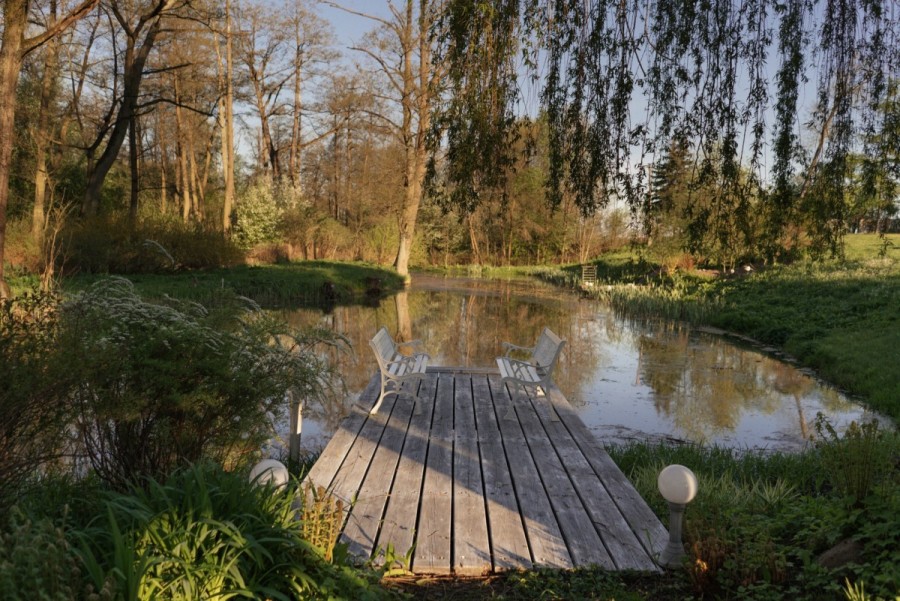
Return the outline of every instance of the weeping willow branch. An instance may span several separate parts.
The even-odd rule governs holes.
[[[816,248],[838,252],[846,218],[845,185],[848,154],[864,140],[877,140],[886,120],[879,111],[891,80],[900,79],[900,16],[895,0],[538,0],[448,0],[437,46],[448,71],[447,99],[434,121],[433,149],[447,148],[442,174],[433,159],[431,175],[442,183],[444,205],[471,211],[488,190],[502,190],[513,161],[514,140],[523,111],[521,104],[522,76],[528,74],[543,85],[539,117],[549,124],[547,198],[554,207],[568,197],[587,216],[614,199],[623,199],[639,215],[649,196],[647,170],[676,139],[693,148],[702,198],[688,208],[690,247],[720,256],[735,255],[739,247],[750,247],[753,253],[772,260],[796,239],[795,225],[803,224]],[[808,80],[815,79],[818,99],[809,126],[821,142],[811,159],[805,158],[800,132],[801,90]]]

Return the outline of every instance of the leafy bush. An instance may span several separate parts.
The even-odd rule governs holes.
[[[874,486],[890,472],[891,450],[885,442],[885,434],[879,431],[878,421],[873,420],[859,424],[855,421],[850,424],[842,436],[838,434],[824,415],[819,413],[816,419],[815,426],[819,441],[817,445],[823,459],[823,466],[828,477],[838,491],[852,500],[853,505],[860,506],[869,496]]]
[[[298,203],[284,210],[280,217],[279,230],[282,238],[294,249],[294,253],[310,259],[343,260],[359,259],[364,241],[352,231],[328,214],[318,210],[305,203]]]
[[[82,576],[76,557],[71,551],[62,528],[57,527],[48,519],[33,521],[17,508],[13,507],[9,514],[8,524],[0,526],[0,589],[3,593],[3,598],[9,601],[70,601],[81,586]]]
[[[74,373],[79,384],[71,393],[78,435],[91,466],[102,479],[119,488],[140,477],[163,478],[179,466],[207,458],[226,463],[255,450],[271,435],[271,418],[281,416],[286,409],[286,394],[291,391],[299,398],[313,398],[320,392],[330,367],[314,351],[314,344],[327,339],[322,332],[300,335],[287,329],[248,301],[222,298],[214,311],[195,303],[171,301],[161,305],[142,300],[128,280],[112,278],[97,282],[61,306],[63,328],[60,343],[60,358]]]
[[[148,489],[108,495],[107,512],[77,534],[80,543],[79,550],[94,588],[112,590],[116,599],[149,598],[179,600],[237,597],[264,599],[375,599],[387,596],[374,582],[374,576],[327,562],[313,546],[302,538],[303,524],[296,519],[294,482],[284,490],[252,486],[244,476],[202,464],[173,474],[165,484],[150,481]]]
[[[58,342],[59,328],[55,297],[45,294],[24,296],[13,300],[0,302],[0,507],[11,501],[14,494],[28,476],[44,462],[52,459],[60,453],[64,436],[66,375],[50,359]]]
[[[257,245],[278,240],[281,234],[281,221],[284,210],[295,204],[291,188],[277,186],[268,178],[259,178],[243,192],[237,200],[234,212],[233,234],[236,242],[245,250]]]
[[[705,598],[798,599],[820,600],[844,598],[844,579],[864,584],[873,597],[893,598],[900,589],[900,504],[897,466],[884,466],[882,476],[888,485],[872,488],[863,507],[849,505],[842,492],[829,486],[832,474],[818,449],[798,454],[738,453],[732,450],[714,447],[637,444],[609,449],[613,457],[634,482],[636,488],[663,520],[667,519],[667,509],[656,487],[658,473],[665,464],[678,463],[691,467],[699,479],[698,494],[685,513],[685,539],[689,553],[684,574],[696,596]],[[843,541],[853,541],[858,547],[859,557],[839,567],[827,568],[819,558]],[[896,437],[887,435],[872,440],[873,454],[896,454]]]
[[[162,273],[185,269],[209,268],[236,265],[242,261],[242,252],[235,244],[224,237],[221,231],[201,223],[184,223],[179,220],[162,218],[146,219],[136,224],[129,223],[125,215],[114,214],[107,216],[85,220],[70,226],[64,234],[61,271],[65,274],[85,273],[116,274],[139,273]]]

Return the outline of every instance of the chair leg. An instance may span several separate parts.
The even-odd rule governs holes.
[[[377,401],[369,413],[373,415],[377,413],[387,393],[386,389],[386,385],[384,377],[382,375],[381,382],[381,388],[380,395]]]
[[[517,396],[516,392],[520,391],[520,384],[515,383],[508,387],[510,395],[510,402],[508,410],[506,414],[503,419],[509,421],[515,421],[517,418],[514,405]],[[521,387],[522,392],[527,394],[524,388],[525,387]]]

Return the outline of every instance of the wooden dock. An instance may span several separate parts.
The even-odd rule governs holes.
[[[341,425],[306,478],[308,483],[324,487],[348,503],[341,540],[357,558],[381,561],[389,544],[401,559],[413,548],[409,569],[418,574],[446,574],[477,575],[508,569],[526,569],[536,566],[567,568],[594,565],[611,570],[657,571],[653,558],[664,546],[668,534],[652,511],[596,440],[558,389],[552,388],[546,395],[514,390],[512,397],[496,371],[431,367],[418,392],[419,412],[409,396],[388,395],[376,416],[367,414],[379,392],[377,374],[362,394],[358,405]]]

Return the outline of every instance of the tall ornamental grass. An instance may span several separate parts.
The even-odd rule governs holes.
[[[117,277],[99,281],[61,305],[62,332],[56,359],[71,368],[70,405],[79,449],[93,471],[109,484],[121,488],[139,478],[163,479],[178,467],[207,458],[227,466],[256,451],[273,433],[272,423],[286,414],[288,393],[305,400],[323,393],[331,368],[315,347],[321,343],[337,344],[337,338],[325,332],[294,333],[246,299],[224,297],[212,310],[196,303],[169,300],[161,303],[148,302],[138,295],[129,281]]]

